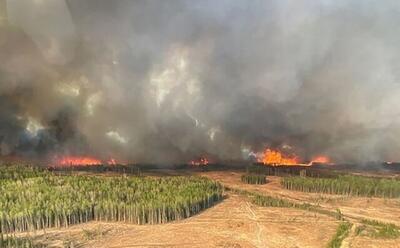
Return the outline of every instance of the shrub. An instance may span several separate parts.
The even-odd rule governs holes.
[[[374,228],[369,232],[369,236],[371,236],[375,238],[390,238],[394,239],[400,237],[400,227],[397,226],[391,223],[386,223],[374,220],[363,219],[361,222],[366,225],[372,226]]]
[[[267,182],[266,177],[265,175],[255,174],[246,174],[241,176],[241,181],[248,184],[266,184]]]
[[[341,247],[341,245],[344,239],[349,235],[352,224],[348,222],[342,222],[337,229],[335,234],[328,245],[329,248],[337,248]]]

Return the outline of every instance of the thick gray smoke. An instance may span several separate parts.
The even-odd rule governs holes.
[[[400,2],[396,0],[379,1],[367,0],[272,0],[268,1],[212,0],[193,1],[189,0],[138,1],[122,0],[11,0],[7,4],[8,23],[4,22],[0,27],[0,151],[2,155],[51,156],[55,154],[90,154],[106,158],[110,156],[136,162],[183,162],[203,155],[216,159],[246,159],[251,151],[260,151],[268,147],[291,150],[306,160],[323,153],[338,162],[355,162],[400,160],[400,25]]]

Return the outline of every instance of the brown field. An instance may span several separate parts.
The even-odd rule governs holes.
[[[55,247],[201,247],[326,247],[336,231],[339,221],[334,217],[309,211],[291,208],[282,208],[260,207],[250,203],[248,198],[228,191],[224,200],[215,206],[185,220],[161,225],[136,225],[121,223],[106,223],[94,222],[78,225],[65,229],[52,229],[35,233],[35,239]],[[262,185],[250,185],[242,183],[240,179],[241,173],[235,172],[221,171],[223,172],[201,172],[195,173],[216,180],[228,187],[279,197],[303,203],[317,204],[324,209],[334,211],[339,208],[347,220],[354,224],[349,236],[344,241],[341,247],[400,247],[400,239],[390,239],[374,238],[356,235],[355,230],[360,224],[360,220],[364,218],[400,225],[400,199],[390,199],[370,198],[297,192],[284,189],[280,186],[279,177],[268,176],[269,183]],[[153,177],[158,173],[151,173]]]

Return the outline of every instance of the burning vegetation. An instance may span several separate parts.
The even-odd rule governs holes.
[[[280,151],[267,148],[262,154],[258,156],[257,161],[265,165],[272,166],[310,166],[316,164],[330,164],[332,163],[329,157],[321,155],[319,156],[314,157],[310,162],[306,163],[303,162],[300,157],[294,154],[288,155],[287,155]]]
[[[53,160],[52,164],[50,165],[53,167],[67,167],[86,166],[90,166],[107,165],[111,165],[124,164],[120,162],[113,158],[111,158],[105,161],[91,156],[56,156]]]
[[[329,157],[321,155],[321,156],[314,157],[310,163],[311,165],[314,164],[332,164],[331,159],[330,161]]]
[[[210,164],[210,161],[206,158],[204,157],[202,157],[196,160],[193,160],[189,161],[189,164],[193,166],[206,166]]]
[[[262,156],[262,158],[258,161],[264,164],[273,166],[282,165],[298,165],[300,164],[299,159],[297,156],[286,156],[277,150],[267,149],[266,149]]]
[[[98,165],[102,164],[102,161],[98,159],[91,157],[77,156],[79,157],[71,156],[67,156],[56,160],[56,165],[64,166],[68,166],[87,165]]]

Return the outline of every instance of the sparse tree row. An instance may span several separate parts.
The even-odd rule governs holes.
[[[63,227],[92,220],[107,221],[122,221],[140,224],[156,224],[186,218],[214,204],[222,198],[223,189],[221,185],[208,179],[196,177],[171,177],[159,179],[134,177],[128,178],[94,177],[82,176],[56,176],[47,174],[38,177],[14,180],[0,180],[0,233],[7,233],[27,231],[56,227]]]
[[[336,178],[321,178],[299,177],[286,177],[282,179],[281,183],[284,188],[291,190],[295,190],[307,192],[316,192],[334,194],[344,194],[358,196],[383,197],[390,198],[395,198],[400,197],[400,181],[394,179],[372,178],[357,176],[345,175],[347,176],[339,176]]]
[[[12,236],[4,237],[1,233],[0,235],[0,248],[14,248],[18,247],[29,248],[43,248],[46,246],[39,244],[35,243],[29,238],[21,238]]]
[[[252,199],[252,202],[257,205],[265,207],[285,207],[290,208],[299,206],[298,205],[298,204],[288,201],[284,199],[267,196],[257,194],[256,193]]]
[[[241,176],[241,181],[248,184],[266,184],[267,182],[266,176],[261,174],[246,174]]]

